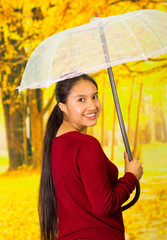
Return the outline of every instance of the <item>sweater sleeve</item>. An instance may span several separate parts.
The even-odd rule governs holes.
[[[108,177],[107,172],[105,161],[104,153],[98,140],[96,139],[91,140],[84,142],[80,148],[78,156],[78,164],[80,172],[81,179],[83,182],[87,195],[92,207],[92,211],[96,214],[100,216],[109,216],[119,208],[120,208],[123,203],[129,198],[130,194],[134,189],[138,182],[135,176],[131,173],[125,173],[125,175],[112,185]]]

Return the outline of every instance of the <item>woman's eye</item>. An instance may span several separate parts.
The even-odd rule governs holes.
[[[81,98],[77,101],[82,102],[84,101],[84,98]]]
[[[98,99],[98,95],[94,95],[93,98],[94,99]]]

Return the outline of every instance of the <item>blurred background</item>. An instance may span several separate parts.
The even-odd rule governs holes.
[[[5,240],[36,240],[40,239],[37,207],[41,162],[42,141],[46,122],[56,102],[54,95],[54,85],[47,89],[26,90],[20,95],[16,88],[20,83],[27,62],[32,52],[39,43],[48,37],[58,32],[87,23],[94,17],[94,10],[101,17],[105,17],[142,9],[155,9],[167,12],[167,1],[149,0],[144,1],[134,0],[117,1],[111,0],[100,1],[90,0],[81,1],[71,0],[50,0],[46,1],[40,0],[29,0],[7,1],[1,0],[0,7],[0,115],[0,239]],[[141,183],[141,195],[139,200],[134,206],[123,213],[127,240],[155,240],[167,239],[167,139],[167,54],[145,61],[139,61],[128,63],[113,67],[113,71],[125,124],[133,155],[143,163],[144,173]],[[124,162],[123,158],[124,146],[116,114],[107,72],[104,70],[92,75],[98,83],[102,110],[97,126],[88,129],[88,134],[95,136],[100,142],[109,159],[117,165],[122,176],[124,172]]]

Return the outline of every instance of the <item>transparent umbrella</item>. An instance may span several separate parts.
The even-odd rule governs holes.
[[[57,33],[49,37],[39,44],[32,54],[26,66],[20,86],[18,88],[19,92],[28,88],[34,88],[49,87],[51,84],[86,73],[87,74],[94,73],[100,70],[107,68],[111,85],[116,108],[120,126],[126,150],[130,161],[133,159],[128,140],[119,103],[113,75],[111,67],[124,63],[139,60],[146,60],[151,57],[155,57],[167,53],[167,13],[162,11],[146,9],[147,10],[140,10],[104,18],[96,17],[87,24],[86,24]],[[133,200],[122,208],[124,210],[130,207],[138,200],[140,193],[140,187],[139,183],[136,189],[136,194]]]

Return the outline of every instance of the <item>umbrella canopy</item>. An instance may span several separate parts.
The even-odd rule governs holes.
[[[39,44],[32,54],[26,66],[21,84],[18,88],[20,92],[27,88],[35,88],[48,87],[52,84],[65,79],[81,75],[83,73],[94,73],[100,70],[104,69],[124,63],[139,60],[146,60],[151,57],[155,57],[167,52],[167,13],[159,10],[140,10],[114,16],[102,18],[95,18],[87,24],[86,24],[60,32],[51,36]],[[103,30],[108,48],[109,56],[109,60],[107,63],[103,50],[101,39],[102,30]]]
[[[33,52],[26,66],[21,84],[18,88],[20,92],[27,88],[34,88],[49,87],[50,85],[59,81],[78,76],[84,73],[93,73],[107,68],[112,90],[120,126],[126,150],[130,161],[133,160],[120,107],[111,66],[112,67],[119,64],[137,60],[146,60],[150,57],[155,57],[167,52],[167,13],[157,10],[141,10],[104,18],[96,18],[89,23],[84,25],[63,31],[52,36],[43,41]],[[136,188],[136,194],[133,200],[122,208],[123,211],[135,204],[139,197],[140,193],[140,186],[139,182]]]

